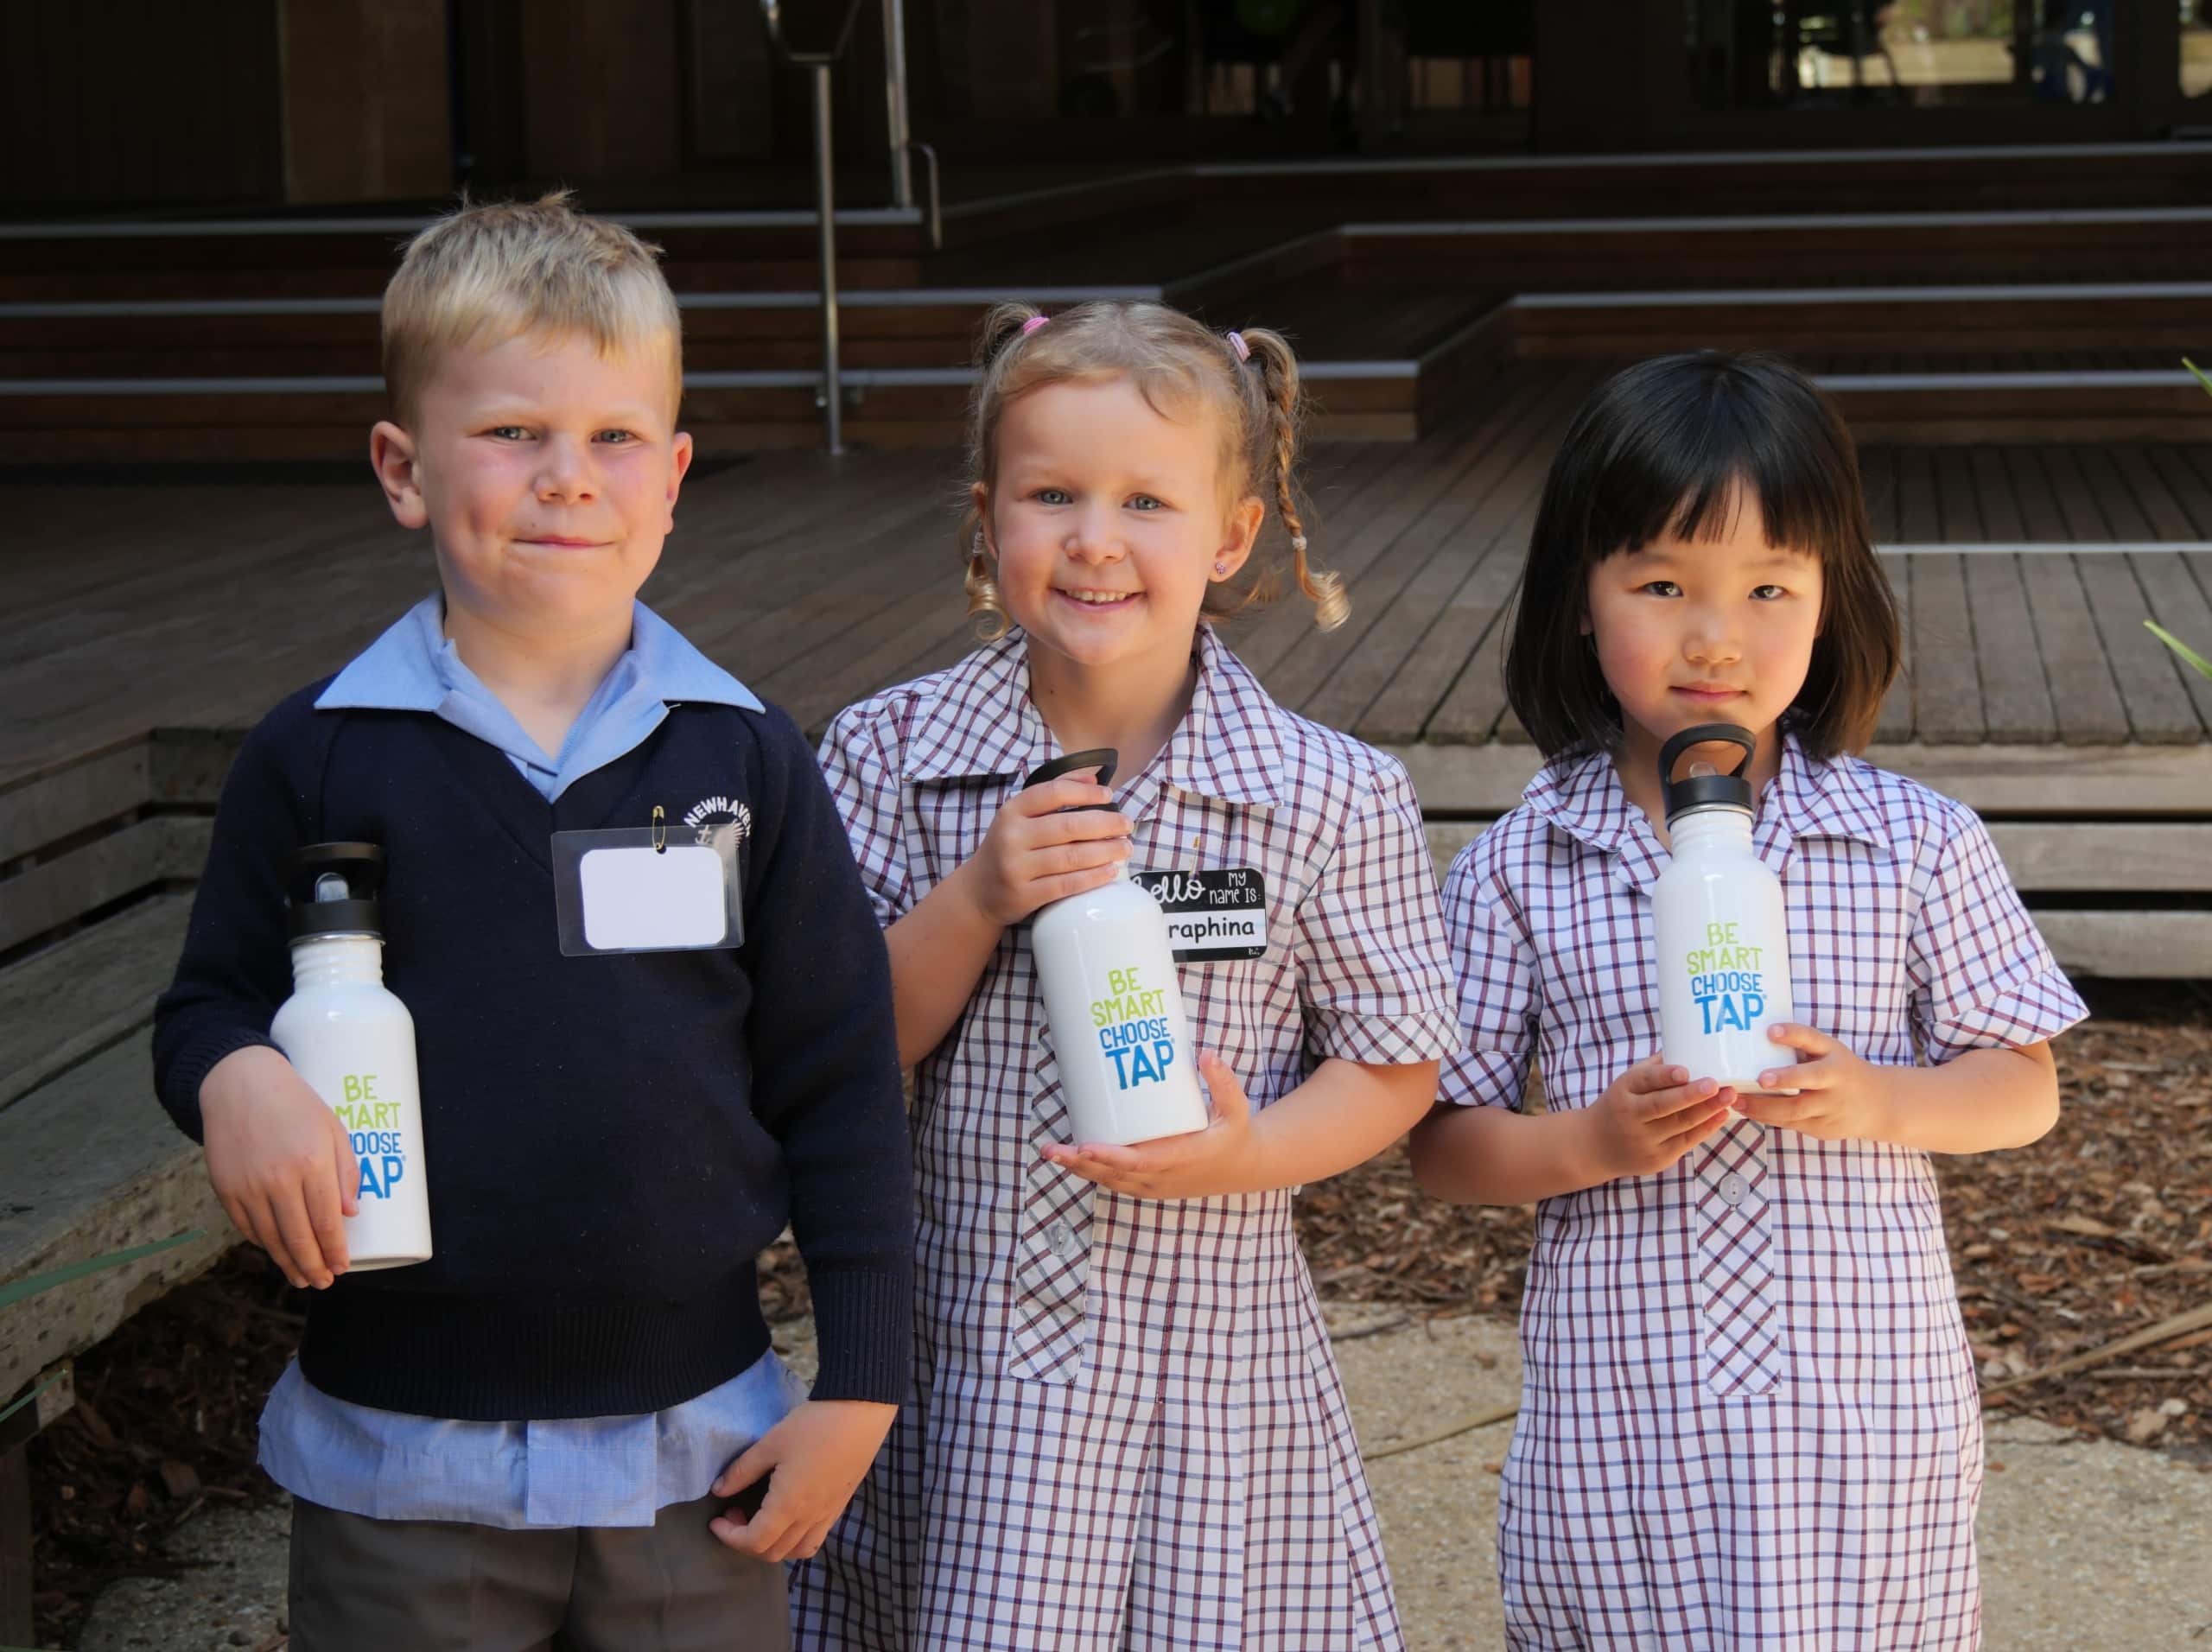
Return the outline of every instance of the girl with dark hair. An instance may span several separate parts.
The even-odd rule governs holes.
[[[1507,670],[1510,702],[1548,759],[1517,807],[1457,857],[1445,885],[1463,1038],[1413,1148],[1421,1185],[1454,1201],[1540,1204],[1522,1312],[1525,1395],[1501,1496],[1500,1567],[1514,1648],[1973,1648],[1980,1619],[1973,1524],[1983,1472],[1975,1371],[1955,1294],[1930,1156],[2024,1145],[2056,1122],[2058,1091],[2048,1040],[2087,1013],[2024,910],[1980,821],[1968,808],[1858,759],[1899,660],[1898,618],[1871,543],[1853,446],[1833,406],[1802,376],[1772,359],[1707,352],[1645,362],[1605,384],[1574,417],[1548,477],[1516,602]],[[1753,733],[1754,848],[1784,888],[1796,1020],[1770,1027],[1773,1066],[1745,1094],[1659,1059],[1659,979],[1686,961],[1654,956],[1650,887],[1669,859],[1658,756],[1670,735],[1716,721]],[[1532,1065],[1541,1071],[1542,1109],[1521,1111]]]

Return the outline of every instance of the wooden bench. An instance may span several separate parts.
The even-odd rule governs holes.
[[[1867,760],[1920,779],[1982,812],[2000,855],[2059,963],[2070,973],[2117,978],[2212,977],[2212,912],[2202,900],[2212,859],[2212,747],[2017,747],[1877,745]],[[1431,818],[1427,831],[1440,874],[1462,847],[1516,802],[1539,761],[1532,747],[1498,744],[1485,747],[1401,747]]]
[[[232,1230],[206,1179],[199,1148],[175,1130],[154,1098],[149,1030],[155,998],[168,979],[183,937],[189,898],[175,886],[198,874],[209,823],[205,815],[161,813],[182,789],[204,800],[206,763],[181,747],[144,741],[0,792],[0,956],[12,956],[0,977],[0,1286],[190,1231],[202,1236],[137,1262],[95,1273],[0,1309],[0,1408],[49,1378],[52,1385],[0,1427],[0,1642],[31,1643],[28,1439],[70,1404],[69,1362],[145,1305],[207,1268],[232,1242]],[[217,775],[229,752],[218,748],[213,759]]]

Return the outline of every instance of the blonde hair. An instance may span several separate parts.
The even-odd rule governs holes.
[[[383,369],[392,406],[404,418],[442,357],[464,347],[490,347],[526,335],[573,334],[589,339],[603,356],[667,340],[672,408],[681,400],[681,315],[658,261],[660,250],[620,225],[578,213],[565,189],[530,202],[462,204],[414,237],[385,291],[381,313]]]
[[[1294,470],[1303,404],[1297,360],[1287,341],[1274,332],[1251,327],[1235,336],[1214,333],[1192,317],[1159,303],[1100,301],[1081,304],[1045,321],[1041,310],[1023,302],[1000,303],[987,315],[978,336],[979,379],[971,402],[968,443],[969,503],[960,525],[969,609],[987,639],[1004,635],[1010,623],[995,577],[973,485],[981,484],[987,499],[996,486],[996,436],[1007,407],[1017,397],[1049,384],[1128,377],[1155,412],[1198,403],[1214,414],[1224,434],[1224,489],[1230,499],[1260,493],[1262,479],[1271,480],[1274,507],[1287,535],[1286,550],[1251,558],[1236,581],[1209,583],[1200,617],[1216,620],[1273,601],[1281,586],[1283,561],[1324,631],[1343,624],[1350,607],[1338,575],[1311,568]],[[1236,347],[1240,337],[1249,360]]]

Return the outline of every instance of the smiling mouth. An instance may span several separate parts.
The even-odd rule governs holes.
[[[1077,590],[1055,587],[1056,594],[1078,605],[1094,608],[1109,609],[1127,606],[1141,597],[1142,592],[1125,592]]]

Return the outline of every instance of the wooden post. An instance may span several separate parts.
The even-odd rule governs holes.
[[[31,1439],[43,1427],[67,1412],[73,1403],[73,1371],[65,1362],[57,1371],[51,1367],[29,1386],[39,1397],[0,1422],[0,1643],[26,1647],[35,1644],[33,1600],[35,1584],[32,1552],[31,1501],[27,1447]]]

